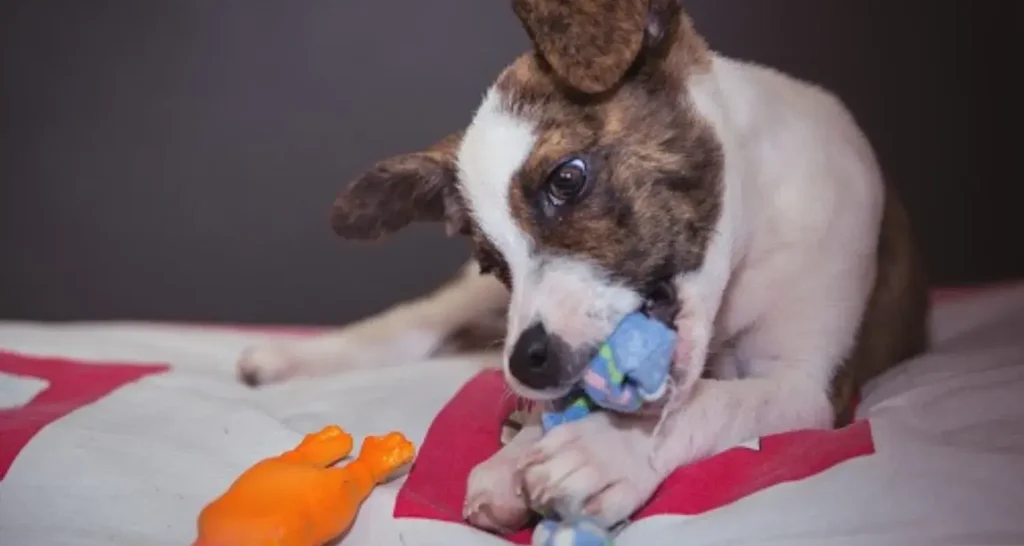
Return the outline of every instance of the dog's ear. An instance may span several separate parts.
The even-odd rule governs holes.
[[[427,222],[444,222],[449,235],[469,233],[469,218],[456,188],[457,174],[455,154],[462,135],[455,132],[424,151],[395,156],[380,162],[343,188],[334,202],[331,214],[332,227],[338,235],[350,239],[372,240],[391,234],[416,221]]]
[[[649,47],[662,38],[681,13],[681,0],[512,0],[513,9],[525,28],[537,53],[566,84],[582,92],[593,94],[608,90],[618,83],[634,64],[644,47]]]

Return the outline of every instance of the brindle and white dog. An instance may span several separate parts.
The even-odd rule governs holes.
[[[660,283],[671,282],[680,308],[676,323],[680,335],[670,399],[660,411],[634,418],[599,413],[541,436],[531,424],[471,475],[465,516],[479,526],[506,530],[523,522],[532,506],[584,511],[610,524],[634,512],[673,469],[751,438],[796,429],[831,427],[850,418],[851,399],[861,383],[925,348],[926,285],[904,210],[884,181],[870,145],[845,107],[827,91],[772,70],[712,53],[675,0],[513,0],[513,8],[535,46],[498,75],[468,127],[423,151],[386,159],[343,188],[333,208],[333,229],[347,239],[377,239],[416,221],[444,222],[451,233],[470,237],[483,277],[470,264],[457,280],[427,296],[322,337],[250,348],[239,363],[242,376],[255,383],[423,358],[497,326],[506,333],[502,365],[512,390],[539,401],[560,397],[577,380],[599,342]]]

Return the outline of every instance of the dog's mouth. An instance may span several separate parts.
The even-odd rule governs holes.
[[[547,337],[547,353],[558,365],[552,372],[556,377],[545,377],[547,386],[531,382],[529,374],[522,374],[517,378],[514,372],[508,380],[517,394],[534,401],[548,403],[556,403],[569,395],[577,388],[590,365],[603,344],[603,339],[573,347],[566,343],[556,334],[552,334]],[[639,311],[673,328],[675,318],[680,308],[674,283],[669,278],[651,284],[647,289]]]
[[[647,291],[641,310],[647,316],[657,320],[674,329],[674,322],[680,310],[680,304],[675,284],[671,279],[663,279],[653,284]]]

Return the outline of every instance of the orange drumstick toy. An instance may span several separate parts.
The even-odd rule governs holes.
[[[198,517],[198,537],[192,546],[320,546],[337,537],[350,527],[360,506],[376,486],[414,458],[416,448],[397,431],[381,437],[367,437],[357,458],[344,466],[331,468],[332,464],[350,454],[353,444],[352,437],[338,426],[328,426],[319,432],[307,435],[295,449],[257,463],[240,476],[225,493],[204,508]]]

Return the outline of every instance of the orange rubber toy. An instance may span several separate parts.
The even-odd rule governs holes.
[[[376,486],[413,459],[416,448],[397,431],[381,437],[367,437],[357,458],[345,466],[330,467],[336,462],[348,456],[353,446],[352,437],[338,426],[328,426],[319,432],[307,435],[295,449],[258,462],[239,477],[225,493],[204,508],[198,518],[198,537],[192,546],[321,546],[344,533],[352,524],[360,506]]]

